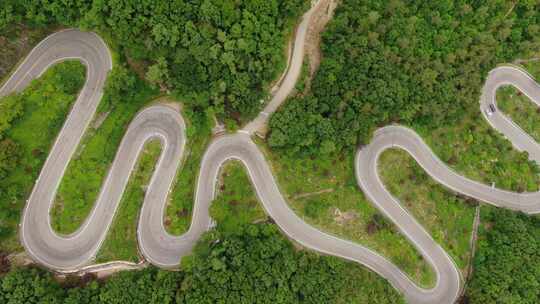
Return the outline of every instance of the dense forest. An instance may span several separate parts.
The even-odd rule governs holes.
[[[255,113],[265,95],[264,87],[286,68],[284,50],[287,37],[301,13],[307,8],[308,0],[290,0],[284,1],[270,0],[234,1],[215,0],[173,1],[164,0],[146,1],[118,0],[110,1],[88,0],[33,0],[29,1],[3,0],[0,4],[0,30],[11,23],[22,22],[36,26],[56,24],[64,26],[74,26],[97,31],[107,38],[107,42],[115,44],[136,68],[142,69],[146,79],[164,90],[173,90],[190,102],[202,108],[213,107],[218,114],[227,114],[238,119]]]
[[[474,260],[474,272],[467,289],[467,295],[471,303],[516,303],[527,304],[540,303],[540,218],[533,216],[528,216],[507,210],[484,207],[482,213],[482,220],[483,224],[480,229],[477,254]]]
[[[367,141],[374,128],[394,122],[405,124],[417,124],[425,127],[459,123],[465,111],[477,110],[480,90],[488,71],[500,63],[505,63],[540,50],[540,3],[536,1],[436,1],[390,1],[348,0],[341,3],[323,35],[322,51],[323,57],[318,73],[313,81],[311,94],[291,99],[271,120],[270,145],[283,150],[305,154],[327,153]]]
[[[238,234],[223,235],[219,230],[210,231],[198,244],[193,255],[183,260],[182,272],[161,271],[151,267],[141,271],[123,272],[103,282],[85,278],[68,280],[61,285],[54,280],[50,274],[36,269],[15,269],[0,278],[0,302],[8,304],[23,303],[27,304],[38,303],[106,303],[110,304],[131,303],[314,303],[364,303],[368,300],[372,303],[403,303],[398,294],[386,283],[381,279],[377,279],[373,273],[363,271],[364,277],[351,278],[350,273],[356,266],[333,257],[322,257],[310,252],[295,250],[290,242],[284,238],[274,224],[252,224],[238,230]],[[369,286],[363,286],[363,280],[373,280],[374,284]]]

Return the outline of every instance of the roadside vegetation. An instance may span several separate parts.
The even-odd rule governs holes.
[[[540,283],[540,218],[536,216],[529,216],[507,210],[490,207],[482,207],[481,212],[482,224],[479,231],[477,252],[474,261],[474,270],[472,278],[467,287],[466,294],[470,303],[518,303],[531,304],[540,302],[540,291],[538,287]]]
[[[58,64],[49,69],[42,77],[33,81],[23,92],[5,97],[0,100],[0,250],[11,252],[20,250],[19,240],[16,234],[22,210],[51,147],[66,118],[71,106],[84,82],[85,72],[84,66],[78,62],[71,61]]]
[[[538,142],[540,142],[540,112],[539,107],[528,98],[528,97],[512,86],[507,86],[500,89],[497,93],[497,105],[499,109],[507,115],[518,125]],[[532,75],[538,83],[540,80],[540,58],[533,58],[532,61],[522,64],[522,68]]]
[[[531,2],[403,1],[346,0],[341,3],[323,36],[321,65],[307,92],[302,81],[297,86],[300,93],[293,97],[271,118],[268,141],[261,143],[291,207],[308,222],[328,232],[363,244],[385,255],[424,287],[434,284],[434,273],[411,244],[375,209],[358,188],[354,172],[354,156],[357,144],[367,144],[375,128],[396,122],[413,128],[445,163],[466,177],[513,191],[538,191],[540,168],[484,122],[478,104],[480,89],[489,70],[499,64],[540,53],[540,4]],[[167,209],[165,224],[170,233],[180,234],[188,229],[194,200],[194,191],[202,155],[208,142],[214,113],[233,128],[257,112],[268,85],[285,66],[282,47],[298,16],[306,9],[307,0],[228,2],[210,0],[194,4],[157,1],[139,5],[130,2],[106,1],[69,2],[55,1],[45,7],[38,1],[6,0],[0,8],[0,29],[13,22],[26,22],[33,25],[61,24],[108,32],[131,67],[152,85],[144,83],[121,66],[114,70],[93,125],[66,171],[52,214],[54,228],[66,234],[77,229],[90,210],[127,124],[139,109],[160,92],[170,91],[186,103],[183,112],[188,121],[188,149]],[[193,255],[182,260],[182,272],[165,272],[151,268],[138,272],[123,273],[103,282],[79,283],[75,289],[61,288],[47,273],[19,268],[0,278],[0,302],[31,303],[46,299],[51,302],[82,303],[98,298],[104,303],[161,301],[172,303],[226,302],[349,303],[403,303],[394,289],[380,277],[355,264],[294,249],[273,224],[252,224],[265,217],[241,165],[228,164],[211,212],[219,225],[201,240]],[[80,65],[70,63],[57,66],[20,95],[34,101],[63,94],[58,107],[17,106],[26,102],[0,101],[0,249],[11,250],[20,247],[14,236],[21,209],[56,134],[84,77]],[[483,206],[479,243],[467,296],[472,303],[539,303],[538,218]],[[449,253],[463,271],[468,265],[469,245],[475,202],[448,191],[434,181],[403,151],[390,150],[383,154],[378,168],[387,187]],[[135,231],[137,216],[157,150],[149,147],[127,191],[98,260],[122,259],[137,260]],[[498,96],[500,108],[534,137],[540,138],[537,108],[511,88],[503,88]],[[60,77],[64,88],[44,83],[60,67],[69,66],[74,70]],[[32,86],[44,80],[42,92]],[[35,130],[48,132],[38,137]]]
[[[210,208],[210,215],[218,224],[217,229],[224,234],[240,234],[243,230],[245,226],[257,222],[266,220],[266,214],[254,191],[246,170],[242,163],[235,161],[230,161],[225,163],[221,170],[221,177],[217,186],[217,195]]]
[[[138,251],[137,228],[140,213],[147,189],[162,150],[160,141],[154,140],[145,144],[144,149],[139,157],[137,165],[131,175],[110,229],[107,233],[107,237],[99,251],[96,258],[96,263],[120,260],[134,262],[139,262],[141,258]]]
[[[540,79],[540,55],[536,53],[536,54],[533,53],[531,58],[520,59],[515,61],[515,64],[522,68],[530,74],[533,78],[537,80]]]
[[[295,250],[291,243],[284,237],[274,224],[248,225],[234,234],[223,233],[218,230],[209,234],[200,242],[191,258],[183,260],[182,264],[186,272],[184,292],[177,295],[177,300],[181,303],[219,302],[228,303],[391,303],[404,303],[397,293],[382,279],[352,263],[344,261],[334,257],[320,256],[309,251]]]
[[[497,107],[514,122],[528,134],[538,142],[540,142],[540,122],[539,107],[534,103],[525,95],[515,88],[511,86],[507,86],[499,89],[497,93]]]

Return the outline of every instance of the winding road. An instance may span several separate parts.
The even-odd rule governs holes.
[[[304,246],[322,253],[340,257],[363,264],[386,279],[412,303],[455,303],[462,288],[462,279],[458,269],[451,258],[427,232],[388,191],[380,179],[377,164],[380,154],[386,149],[397,147],[409,152],[431,177],[454,191],[494,205],[530,213],[538,213],[540,209],[540,193],[515,193],[497,189],[468,179],[454,172],[437,157],[414,131],[400,126],[390,126],[378,130],[370,144],[358,150],[355,166],[358,183],[371,202],[389,218],[414,245],[435,270],[438,280],[432,289],[421,289],[393,263],[370,249],[325,233],[307,224],[291,210],[281,193],[269,166],[262,153],[250,137],[267,118],[268,112],[237,134],[220,136],[214,139],[204,154],[196,188],[193,217],[189,231],[181,236],[174,236],[167,233],[164,227],[164,216],[168,194],[180,164],[185,144],[185,125],[179,111],[165,105],[156,105],[143,109],[130,124],[122,141],[92,211],[81,227],[71,235],[59,235],[51,227],[49,214],[59,184],[68,164],[93,117],[102,95],[105,79],[112,66],[111,55],[105,44],[97,35],[73,30],[66,30],[51,35],[35,47],[0,90],[0,96],[20,91],[53,64],[63,60],[76,59],[84,63],[87,69],[86,82],[51,150],[24,210],[20,231],[20,238],[27,252],[35,261],[52,269],[65,272],[75,271],[91,263],[106,236],[135,163],[146,142],[158,138],[162,145],[162,151],[145,196],[138,226],[138,239],[141,252],[150,263],[163,268],[176,268],[182,256],[189,254],[199,237],[213,225],[208,211],[216,192],[216,183],[221,165],[231,159],[237,159],[245,165],[257,194],[265,210],[287,236]],[[488,116],[485,110],[495,103],[495,92],[501,85],[513,85],[540,105],[540,87],[527,73],[517,68],[505,66],[494,69],[487,78],[480,101],[481,111],[492,126],[506,136],[518,149],[527,151],[532,159],[540,162],[540,146],[499,110]],[[269,112],[273,112],[291,91],[300,72],[302,56],[294,56],[278,97],[268,107]],[[304,42],[297,39],[295,52]]]

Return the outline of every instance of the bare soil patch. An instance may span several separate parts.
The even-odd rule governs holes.
[[[313,13],[311,22],[310,22],[306,39],[305,50],[307,56],[309,60],[310,70],[309,78],[306,82],[306,89],[309,89],[311,81],[313,78],[320,65],[322,56],[320,48],[321,38],[321,34],[324,30],[327,24],[333,18],[334,11],[338,4],[336,0],[320,0],[321,2],[316,11]]]
[[[356,219],[358,216],[354,211],[350,211],[342,212],[339,208],[335,208],[334,211],[334,221],[339,225],[343,225]]]

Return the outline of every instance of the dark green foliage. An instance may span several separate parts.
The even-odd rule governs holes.
[[[274,147],[285,148],[293,152],[316,154],[353,146],[366,141],[375,127],[393,122],[418,125],[426,127],[453,124],[459,124],[466,109],[477,108],[481,87],[488,71],[500,63],[511,61],[521,56],[526,56],[540,50],[540,36],[538,32],[540,20],[540,3],[533,1],[526,2],[494,1],[390,1],[348,0],[342,2],[324,34],[322,48],[324,59],[312,84],[312,94],[289,101],[271,120],[270,144]]]
[[[8,96],[2,99],[2,103],[0,103],[0,139],[5,138],[5,133],[11,126],[13,121],[17,118],[21,116],[23,112],[23,106],[20,101],[20,97],[16,95],[11,95],[13,96]]]
[[[36,269],[16,269],[11,271],[0,279],[0,303],[11,304],[33,304],[42,303],[47,304],[60,303],[64,292],[60,285],[53,281],[52,277],[50,275]]]
[[[352,282],[347,282],[351,277],[346,274],[351,265],[336,258],[318,256],[312,253],[303,251],[295,251],[290,243],[283,238],[275,225],[267,224],[246,226],[244,231],[235,235],[223,236],[217,231],[209,235],[199,247],[196,254],[190,262],[190,268],[182,285],[183,292],[177,295],[178,303],[335,303],[346,298],[345,303],[349,303],[362,292],[348,298],[342,293]],[[385,303],[397,301],[394,293],[389,293],[378,303]]]
[[[3,81],[6,81],[10,72],[14,72],[14,68],[29,51],[56,28],[53,27],[43,28],[35,28],[19,23],[8,22],[8,26],[2,28],[1,21],[0,22],[0,87]],[[0,20],[2,14],[1,9],[3,2],[0,2]]]
[[[45,304],[61,303],[70,304],[102,303],[106,304],[137,303],[144,304],[148,303],[159,304],[174,303],[175,294],[182,280],[183,273],[162,271],[152,268],[137,272],[123,272],[102,284],[94,281],[83,287],[78,287],[67,289],[62,288],[48,273],[37,269],[23,269],[13,270],[0,279],[0,302],[8,304],[32,304],[36,303]]]
[[[146,303],[161,304],[174,303],[174,299],[176,291],[181,283],[183,274],[179,272],[172,272],[157,270],[154,268],[139,272],[127,272],[121,273],[98,288],[95,293],[99,294],[99,301],[102,303],[138,303],[142,304]],[[85,291],[84,289],[79,289],[78,292]]]
[[[322,258],[303,252],[295,252],[290,244],[280,234],[275,225],[249,225],[242,234],[232,236],[217,242],[222,236],[216,232],[211,239],[207,240],[210,247],[205,253],[195,256],[192,266],[192,271],[187,275],[182,288],[184,292],[178,294],[178,303],[328,303],[335,297],[344,283],[344,278],[339,275],[346,263],[330,259]]]
[[[138,91],[137,89],[143,85],[139,81],[138,83],[136,76],[121,64],[116,64],[110,72],[107,78],[105,87],[104,92],[104,103],[108,105],[114,102],[123,102],[131,100],[135,96]],[[100,105],[103,107],[105,105]]]
[[[7,138],[0,141],[0,179],[5,178],[8,173],[15,168],[17,164],[19,156],[18,146],[12,139]]]
[[[103,282],[92,281],[80,287],[61,287],[47,273],[34,269],[15,269],[0,279],[0,303],[12,304],[55,303],[73,304],[100,303],[106,304],[137,303],[180,303],[185,304],[210,303],[337,303],[402,303],[402,299],[389,285],[375,275],[349,263],[333,257],[319,256],[311,252],[297,251],[280,233],[277,226],[270,224],[244,225],[244,230],[234,234],[224,234],[215,229],[207,234],[198,242],[193,255],[182,259],[183,271],[177,272],[162,271],[151,267],[141,271],[123,272],[116,275]]]
[[[531,304],[540,302],[540,219],[535,216],[530,216],[501,209],[489,208],[483,208],[481,216],[483,224],[480,229],[477,253],[474,260],[474,271],[472,279],[468,287],[467,294],[471,303],[510,303]]]
[[[0,30],[4,29],[7,26],[12,23],[16,22],[20,20],[20,17],[15,11],[16,6],[14,2],[18,0],[3,0],[1,4],[0,5]]]
[[[292,29],[293,23],[306,8],[308,0],[254,0],[244,1],[220,0],[170,1],[166,0],[150,1],[117,0],[111,1],[87,0],[45,0],[13,1],[9,0],[0,6],[0,27],[18,18],[37,26],[55,23],[70,26],[78,26],[107,33],[129,58],[150,62],[146,74],[148,79],[157,86],[176,90],[195,105],[205,108],[213,106],[218,114],[224,113],[248,115],[256,112],[264,95],[264,88],[285,66],[283,52],[286,33]]]

